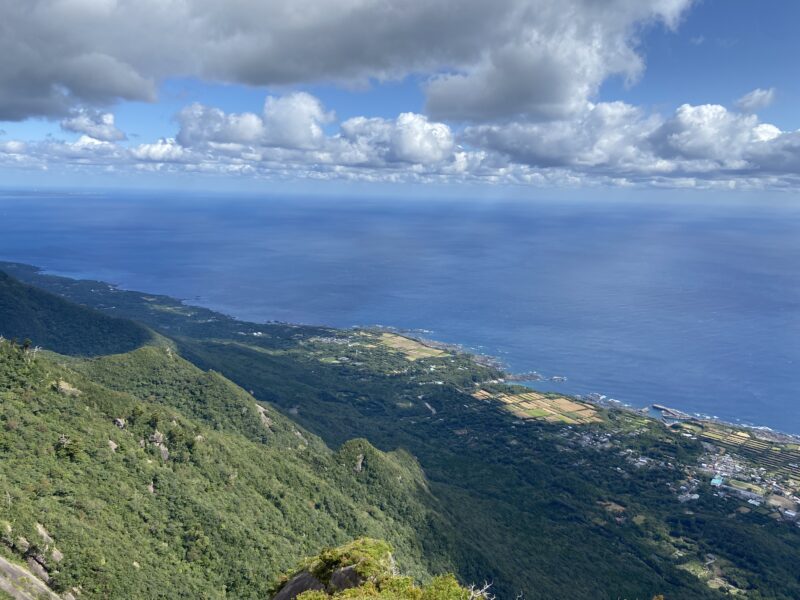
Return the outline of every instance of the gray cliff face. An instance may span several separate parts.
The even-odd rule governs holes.
[[[286,583],[274,597],[273,600],[292,600],[304,592],[314,590],[324,590],[325,586],[318,579],[308,572],[301,572],[296,575]]]

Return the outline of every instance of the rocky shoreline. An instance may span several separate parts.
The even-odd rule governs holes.
[[[750,432],[758,439],[780,443],[800,444],[800,435],[780,431],[769,427],[732,422],[707,415],[690,414],[676,408],[658,404],[654,404],[638,407],[616,400],[596,392],[584,395],[566,394],[603,408],[627,411],[666,421],[677,420],[699,423],[707,423]],[[425,337],[419,334],[432,334],[432,330],[410,330],[389,326],[377,325],[367,329],[391,332],[411,338],[433,348],[447,351],[470,354],[477,364],[494,368],[503,372],[503,378],[499,381],[508,384],[546,382],[560,383],[568,381],[566,376],[544,376],[537,371],[511,372],[503,361],[494,356],[478,353],[460,344],[447,343]],[[655,410],[660,413],[657,417],[652,414]]]

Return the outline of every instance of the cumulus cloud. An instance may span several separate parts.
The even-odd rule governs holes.
[[[340,152],[347,162],[371,164],[402,162],[428,165],[441,162],[451,156],[454,146],[453,136],[449,127],[441,123],[431,123],[425,116],[412,113],[403,113],[394,120],[358,117],[342,123],[340,140],[344,141],[344,148]]]
[[[745,112],[755,112],[768,106],[773,102],[775,94],[775,88],[764,89],[757,88],[740,98],[736,103],[737,108]]]
[[[754,143],[768,141],[779,136],[781,131],[772,125],[759,123],[757,116],[733,113],[719,105],[707,105],[693,106],[685,104],[679,107],[674,116],[662,124],[651,136],[651,140],[659,153],[668,158],[703,159],[717,161],[724,165],[738,166]]]
[[[73,112],[71,116],[61,121],[61,128],[67,131],[84,134],[99,141],[118,141],[126,139],[125,134],[116,127],[114,114],[83,108]]]
[[[411,73],[430,76],[428,106],[431,117],[480,120],[525,114],[537,118],[559,117],[580,109],[605,78],[616,73],[635,79],[644,64],[636,48],[639,29],[654,22],[674,26],[692,0],[461,0],[455,10],[451,0],[342,0],[333,4],[328,0],[239,0],[235,2],[131,0],[0,0],[0,120],[23,119],[32,116],[63,116],[78,104],[102,106],[117,100],[153,100],[158,82],[169,76],[196,77],[211,81],[264,85],[328,81],[349,82],[402,77]]]
[[[181,110],[177,116],[180,127],[176,140],[183,146],[193,146],[205,143],[232,143],[243,144],[252,143],[262,138],[264,133],[264,126],[262,118],[254,113],[228,114],[219,109],[196,103]]]
[[[237,145],[259,145],[298,149],[311,149],[319,147],[324,140],[323,126],[334,118],[332,113],[326,112],[320,100],[308,93],[299,92],[280,97],[267,97],[262,114],[248,113],[228,114],[218,109],[196,103],[182,110],[177,116],[180,127],[177,139],[183,146],[195,146],[203,144]]]
[[[593,104],[576,118],[544,123],[517,122],[469,127],[463,133],[463,140],[472,147],[503,155],[510,163],[538,168],[561,168],[584,175],[652,181],[666,176],[676,182],[679,178],[699,177],[704,179],[734,177],[786,176],[795,178],[799,175],[800,133],[782,131],[771,124],[761,123],[755,115],[732,112],[720,105],[682,105],[670,116],[648,115],[638,108],[619,102]]]
[[[181,162],[187,158],[188,153],[183,146],[177,143],[175,139],[169,138],[165,138],[149,144],[141,144],[131,150],[130,154],[133,159],[140,161],[149,162],[164,163]]]
[[[467,127],[463,137],[472,146],[499,152],[511,158],[514,162],[541,167],[594,167],[613,164],[621,168],[633,166],[642,161],[642,148],[659,121],[653,117],[647,117],[640,109],[621,102],[592,104],[576,118],[542,123],[514,122],[497,125]]]
[[[479,60],[455,72],[435,76],[428,85],[427,110],[434,117],[467,120],[483,120],[490,118],[525,117],[536,120],[560,118],[582,110],[603,81],[610,75],[622,75],[632,82],[643,70],[643,61],[636,51],[636,30],[644,23],[661,22],[670,27],[674,26],[688,3],[680,0],[647,1],[609,0],[605,2],[569,0],[565,2],[533,2],[518,7],[513,16],[514,21],[503,39],[485,48]]]
[[[265,142],[269,145],[300,149],[311,149],[319,147],[324,137],[322,125],[335,119],[333,113],[326,112],[321,102],[315,97],[307,93],[299,92],[278,98],[271,96],[266,99],[263,114],[265,134]]]

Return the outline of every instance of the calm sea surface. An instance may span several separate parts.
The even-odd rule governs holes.
[[[569,381],[539,386],[571,393],[599,392],[634,405],[661,404],[800,434],[800,206],[719,201],[715,204],[669,203],[422,201],[315,199],[237,199],[110,195],[4,195],[0,196],[0,259],[30,263],[56,274],[110,281],[128,289],[167,294],[251,321],[277,320],[340,326],[379,324],[432,331],[428,336],[497,356],[515,370],[565,376]]]

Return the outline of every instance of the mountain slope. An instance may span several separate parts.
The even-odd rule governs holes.
[[[134,322],[101,314],[91,309],[66,302],[59,297],[21,283],[0,270],[0,336],[22,340],[30,339],[32,343],[63,354],[91,356],[129,351],[150,341],[151,335],[146,328]]]
[[[256,408],[253,399],[216,375],[205,374],[164,349],[147,349],[150,363],[165,362],[152,389],[132,385],[142,396],[111,390],[84,374],[5,341],[0,344],[0,482],[2,541],[20,558],[44,565],[55,590],[83,589],[83,597],[123,598],[170,597],[263,597],[275,576],[301,556],[359,535],[386,537],[402,548],[408,570],[419,577],[448,565],[431,565],[424,559],[418,531],[442,531],[438,516],[432,511],[424,477],[410,456],[381,454],[362,439],[349,442],[336,453],[269,407]],[[225,410],[239,411],[265,432],[261,440],[254,440],[251,427],[240,433],[224,417]],[[179,389],[174,406],[151,396],[150,392],[163,386]],[[214,395],[221,385],[231,389],[225,409],[216,413]],[[120,371],[117,386],[126,387],[126,374]]]
[[[334,453],[322,441],[217,373],[205,372],[179,357],[168,341],[109,356],[80,358],[38,352],[26,345],[0,339],[0,499],[0,551],[25,562],[57,591],[87,598],[214,597],[263,598],[277,575],[303,556],[362,534],[389,539],[400,549],[404,567],[418,579],[450,568],[447,530],[416,461],[405,452],[380,453],[365,440],[351,440]],[[122,351],[154,339],[144,327],[81,307],[0,274],[0,322],[9,336],[28,336],[48,349],[87,355]]]

